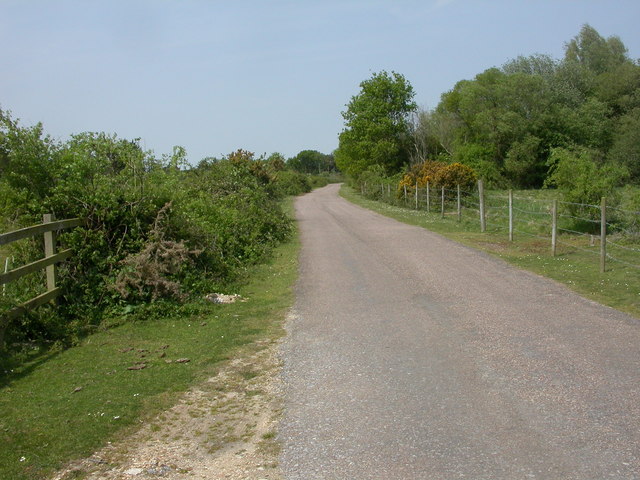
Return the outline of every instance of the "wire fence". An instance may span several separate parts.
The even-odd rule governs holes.
[[[399,190],[397,183],[361,184],[361,195],[401,207],[414,209],[462,223],[468,228],[496,234],[504,233],[510,242],[522,238],[533,239],[547,245],[552,256],[577,252],[585,252],[600,263],[600,269],[603,273],[612,262],[640,271],[640,212],[625,210],[607,205],[605,197],[598,205],[577,203],[525,195],[514,195],[512,191],[505,193],[485,192],[481,180],[474,189],[450,188],[429,185],[421,186],[404,186]]]

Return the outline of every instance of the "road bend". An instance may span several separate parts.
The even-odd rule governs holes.
[[[640,479],[640,321],[578,296],[557,283],[520,270],[423,229],[400,223],[353,205],[338,196],[339,185],[331,185],[297,199],[296,210],[302,237],[301,262],[296,304],[283,350],[286,400],[279,436],[282,444],[281,464],[286,480],[343,479]]]

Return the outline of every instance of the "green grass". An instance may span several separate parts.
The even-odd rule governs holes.
[[[200,300],[173,310],[169,317],[140,320],[115,326],[87,337],[79,346],[37,357],[0,378],[0,467],[0,479],[38,479],[46,477],[70,460],[85,457],[110,441],[117,441],[145,420],[168,408],[180,393],[214,374],[219,362],[231,358],[243,347],[259,339],[274,338],[283,334],[283,320],[293,301],[292,286],[297,276],[298,237],[278,248],[272,260],[250,271],[250,281],[224,293],[239,293],[249,301],[226,305],[216,305]],[[142,363],[147,364],[143,370],[127,370],[131,366]],[[189,363],[166,362],[188,357]]]
[[[449,215],[442,219],[439,211],[440,205],[433,206],[438,212],[432,213],[371,200],[363,197],[352,189],[345,186],[341,190],[341,195],[351,202],[406,223],[419,226],[435,232],[462,244],[487,252],[519,267],[553,279],[566,285],[583,296],[640,318],[640,270],[614,262],[608,262],[606,273],[600,273],[598,251],[599,245],[590,248],[584,237],[575,237],[568,235],[560,235],[561,244],[555,257],[551,255],[550,241],[532,236],[537,233],[538,225],[520,226],[528,235],[515,235],[515,242],[509,242],[508,233],[502,224],[494,221],[489,217],[487,232],[481,234],[477,214],[466,211],[460,223],[455,216]],[[547,192],[538,192],[536,196],[538,200]]]

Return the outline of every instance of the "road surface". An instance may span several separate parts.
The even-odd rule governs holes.
[[[510,267],[501,261],[455,243],[420,228],[403,224],[353,205],[340,198],[335,184],[299,198],[296,205],[303,244],[295,310],[283,350],[286,399],[280,437],[282,444],[281,464],[286,480],[346,479],[636,479],[640,478],[640,321],[585,299],[554,282]]]

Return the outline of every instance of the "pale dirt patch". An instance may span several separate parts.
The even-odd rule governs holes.
[[[282,410],[280,368],[277,341],[266,340],[255,344],[221,367],[218,374],[185,393],[174,406],[150,421],[124,441],[109,445],[86,459],[72,463],[51,480],[69,480],[79,478],[91,480],[204,479],[252,480],[281,478],[278,462],[280,447],[276,440],[276,425]]]

